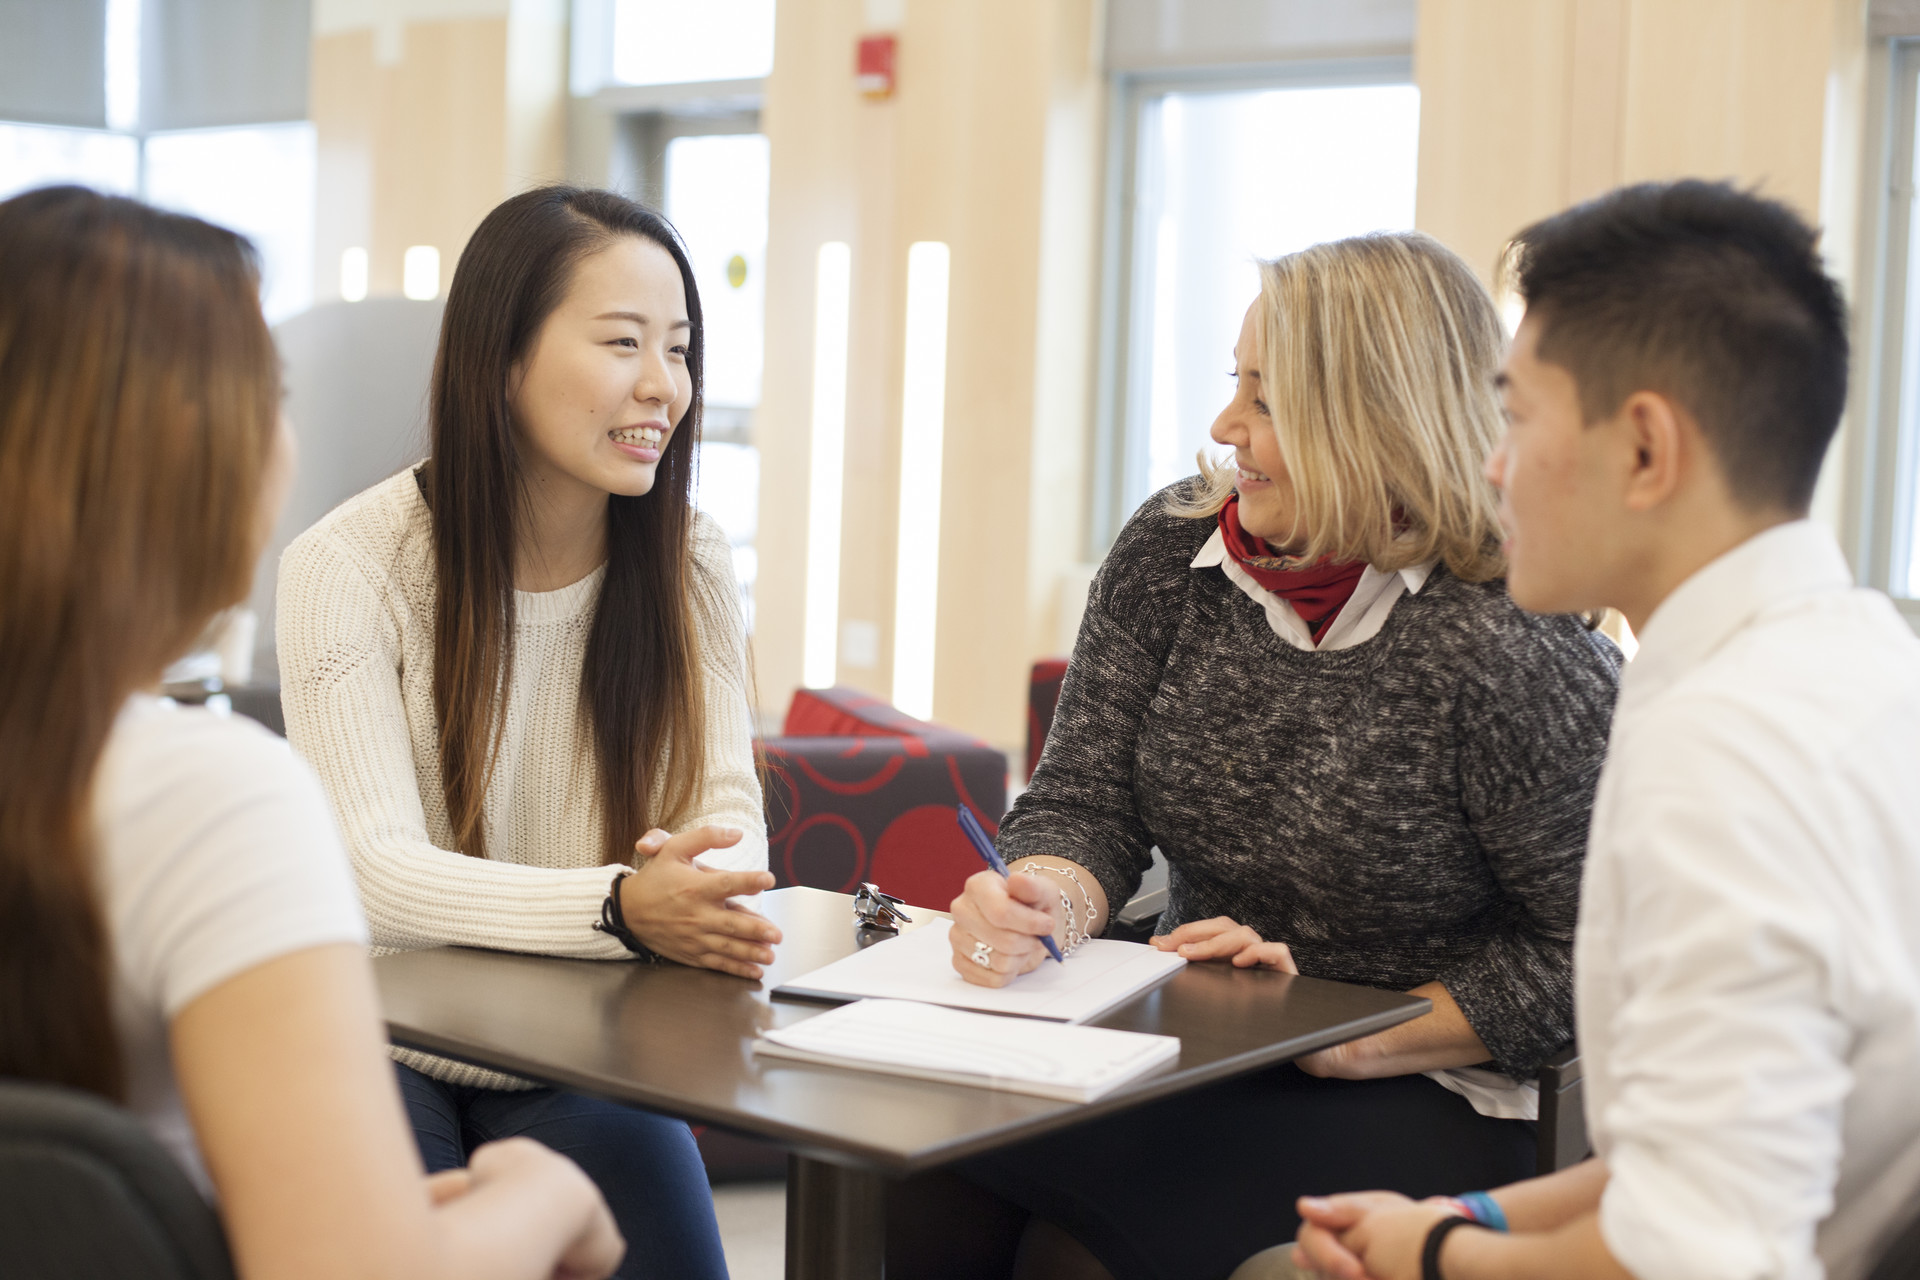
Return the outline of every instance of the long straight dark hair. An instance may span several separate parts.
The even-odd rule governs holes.
[[[590,726],[605,824],[604,863],[631,862],[633,842],[651,826],[672,826],[704,789],[705,735],[695,610],[716,590],[690,556],[693,466],[702,408],[704,332],[696,281],[680,237],[662,216],[612,192],[553,184],[509,198],[482,220],[460,257],[448,294],[430,393],[431,456],[420,476],[431,511],[437,582],[434,688],[444,798],[457,847],[469,856],[487,856],[483,804],[501,744],[514,658],[514,550],[525,500],[524,475],[509,403],[515,368],[530,355],[541,327],[562,300],[580,261],[626,235],[652,242],[671,254],[682,276],[691,331],[686,361],[691,379],[691,405],[670,436],[648,495],[609,497],[606,569],[585,654],[580,697]]]
[[[246,597],[262,539],[255,512],[278,411],[278,364],[258,300],[258,277],[251,249],[243,239],[206,223],[72,186],[34,191],[0,204],[0,1075],[45,1080],[120,1098],[125,1084],[110,1005],[111,943],[95,888],[92,782],[116,717],[131,693],[157,683],[165,664],[188,649],[218,611]]]

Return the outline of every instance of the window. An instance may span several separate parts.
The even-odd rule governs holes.
[[[773,61],[776,0],[571,0],[572,49],[569,76],[574,97],[589,98],[636,88],[710,86],[722,92],[759,91],[756,82],[770,74]]]
[[[142,137],[105,131],[0,123],[0,199],[40,186],[73,183],[104,192],[143,198],[155,205],[191,214],[248,236],[259,251],[263,273],[262,306],[270,323],[276,323],[311,306],[315,151],[313,127],[305,123],[158,133]]]
[[[311,306],[316,147],[312,125],[294,118],[304,113],[304,70],[311,36],[304,9],[244,23],[197,21],[193,5],[176,12],[137,0],[104,0],[98,46],[55,39],[32,44],[27,58],[99,58],[101,98],[73,103],[74,119],[99,118],[108,128],[65,128],[0,121],[0,199],[36,187],[67,183],[138,198],[227,227],[249,238],[260,254],[263,311],[275,323]],[[247,84],[204,73],[243,57],[263,79]],[[300,69],[297,81],[272,70]],[[221,127],[182,128],[217,122]]]
[[[751,442],[751,417],[760,400],[764,324],[764,267],[768,233],[769,152],[766,137],[758,132],[674,135],[663,147],[664,211],[686,242],[702,304],[706,343],[704,378],[706,418],[699,458],[697,504],[721,524],[733,546],[735,571],[745,594],[749,626],[752,619],[752,590],[757,574],[756,536],[759,493],[759,454]]]
[[[764,319],[764,267],[768,233],[769,154],[766,136],[754,134],[680,136],[668,142],[665,153],[666,213],[687,243],[700,293],[707,335],[706,400],[711,406],[750,411],[760,400]]]
[[[772,68],[774,48],[774,0],[705,0],[693,5],[680,0],[616,0],[613,8],[612,79],[624,85],[650,85],[764,78]]]
[[[316,153],[315,132],[309,123],[155,133],[146,139],[145,198],[155,205],[188,213],[246,235],[259,251],[262,268],[262,304],[268,323],[278,323],[312,305]]]
[[[1889,47],[1894,73],[1890,81],[1888,146],[1884,171],[1872,176],[1884,182],[1885,201],[1877,254],[1865,254],[1863,305],[1871,307],[1878,326],[1877,342],[1863,343],[1860,357],[1870,362],[1865,383],[1869,388],[1856,423],[1859,440],[1850,462],[1848,546],[1860,581],[1890,594],[1911,622],[1920,625],[1920,220],[1915,207],[1915,183],[1920,174],[1920,94],[1920,41],[1894,41]]]
[[[1257,260],[1368,231],[1407,229],[1413,223],[1418,131],[1418,93],[1400,66],[1365,68],[1347,79],[1223,83],[1216,79],[1122,82],[1120,185],[1109,229],[1108,296],[1113,299],[1104,336],[1102,430],[1095,508],[1095,550],[1105,547],[1132,510],[1152,492],[1194,471],[1197,450],[1218,451],[1207,432],[1230,395],[1232,353],[1247,305],[1259,291]]]
[[[702,304],[705,327],[704,412],[695,503],[722,526],[728,537],[752,628],[760,470],[751,424],[761,395],[764,334],[764,272],[768,230],[769,159],[767,138],[758,131],[763,82],[773,66],[776,0],[572,0],[571,87],[583,120],[603,119],[610,145],[604,156],[587,161],[587,178],[663,211],[686,242]]]
[[[140,150],[137,138],[98,130],[52,127],[14,123],[0,123],[0,200],[40,186],[74,183],[112,194],[134,195],[139,187]]]

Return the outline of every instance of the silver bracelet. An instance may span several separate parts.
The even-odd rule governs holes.
[[[1078,917],[1069,898],[1063,890],[1056,890],[1060,894],[1063,910],[1066,916],[1066,930],[1065,939],[1062,949],[1063,954],[1071,954],[1090,937],[1090,930],[1081,930],[1078,926]],[[1043,864],[1032,864],[1026,869],[1039,870],[1058,870]],[[1089,927],[1091,924],[1091,903],[1089,902]]]
[[[1086,905],[1088,917],[1087,929],[1082,936],[1082,941],[1092,936],[1099,917],[1089,891],[1076,873],[1068,868],[1049,864],[1033,863],[1021,870],[1034,870],[1051,871],[1064,876],[1074,883]]]

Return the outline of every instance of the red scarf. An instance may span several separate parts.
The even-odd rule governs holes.
[[[1262,540],[1245,532],[1238,518],[1238,493],[1230,497],[1217,516],[1226,550],[1260,586],[1290,602],[1315,639],[1350,598],[1366,566],[1364,562],[1333,563],[1326,557],[1311,565],[1300,565],[1296,558],[1277,554]]]

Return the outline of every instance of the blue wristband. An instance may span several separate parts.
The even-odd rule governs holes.
[[[1504,1212],[1489,1193],[1481,1191],[1460,1193],[1454,1198],[1466,1206],[1474,1219],[1479,1225],[1501,1232],[1509,1232],[1509,1226]]]

